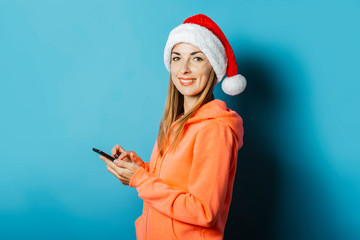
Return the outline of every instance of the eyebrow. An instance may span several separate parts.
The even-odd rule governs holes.
[[[190,53],[190,55],[194,55],[198,53],[202,53],[202,51],[196,51],[198,52],[194,52]],[[172,54],[181,55],[180,53],[176,52],[172,52]]]

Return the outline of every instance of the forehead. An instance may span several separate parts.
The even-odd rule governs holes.
[[[179,52],[184,52],[184,53],[188,52],[192,52],[201,51],[199,48],[191,44],[187,43],[184,43],[182,42],[177,44],[173,47],[172,52],[174,51]]]

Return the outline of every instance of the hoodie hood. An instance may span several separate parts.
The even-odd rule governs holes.
[[[243,121],[241,117],[234,111],[228,108],[227,107],[225,102],[219,99],[215,99],[201,106],[199,110],[190,118],[188,120],[186,124],[193,124],[201,122],[205,120],[214,119],[219,119],[226,123],[231,129],[238,142],[238,148],[240,149],[243,143],[243,133],[244,135],[243,126]]]

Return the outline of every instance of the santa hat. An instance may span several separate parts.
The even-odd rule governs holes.
[[[182,42],[191,44],[197,47],[205,54],[213,68],[217,77],[217,81],[220,82],[226,74],[227,76],[222,83],[222,88],[225,93],[233,96],[241,93],[246,88],[246,79],[241,75],[237,73],[237,67],[235,57],[232,49],[228,41],[219,26],[210,18],[203,14],[199,14],[188,18],[183,23],[172,30],[169,35],[164,52],[164,62],[167,69],[170,73],[170,60],[172,49],[176,44]]]

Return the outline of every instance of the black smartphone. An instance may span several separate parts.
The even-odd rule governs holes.
[[[96,152],[101,155],[111,160],[112,161],[116,160],[115,159],[114,157],[98,149],[94,148],[91,149],[95,152]]]

